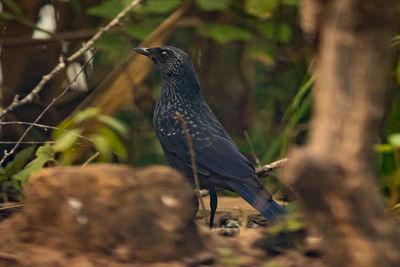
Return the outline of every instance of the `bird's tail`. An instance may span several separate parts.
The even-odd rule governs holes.
[[[276,217],[283,214],[287,213],[286,209],[274,201],[271,197],[267,198],[264,196],[268,194],[263,194],[264,188],[258,192],[250,188],[240,184],[233,182],[229,182],[229,184],[233,190],[237,193],[256,209],[267,219],[272,222],[275,221]]]

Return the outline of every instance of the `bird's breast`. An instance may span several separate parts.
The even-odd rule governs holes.
[[[176,138],[182,140],[182,142],[187,142],[186,134],[183,129],[181,124],[175,117],[178,111],[185,122],[190,136],[194,144],[197,148],[208,147],[212,146],[211,138],[208,131],[207,120],[202,120],[200,112],[192,109],[187,105],[178,104],[172,105],[168,105],[168,103],[158,101],[153,118],[153,122],[155,130],[159,136]]]

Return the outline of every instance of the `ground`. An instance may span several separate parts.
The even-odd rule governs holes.
[[[0,266],[196,266],[203,265],[226,266],[321,266],[318,250],[311,248],[304,230],[300,228],[294,231],[269,225],[253,208],[240,198],[219,197],[219,209],[215,221],[215,226],[211,231],[207,226],[207,212],[199,211],[194,220],[192,207],[193,193],[179,174],[167,167],[155,166],[142,169],[133,169],[126,166],[111,166],[104,163],[82,169],[78,167],[61,167],[43,171],[33,177],[25,192],[26,196],[25,206],[14,210],[12,216],[2,221],[0,227]]]

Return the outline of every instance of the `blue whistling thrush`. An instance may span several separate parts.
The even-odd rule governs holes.
[[[169,46],[150,48],[135,48],[135,51],[150,58],[160,73],[162,84],[162,90],[153,115],[153,124],[161,145],[170,165],[181,172],[193,182],[193,173],[191,163],[190,152],[187,139],[180,123],[175,116],[178,111],[186,123],[191,138],[195,155],[200,187],[210,190],[210,204],[211,210],[210,227],[212,227],[217,201],[216,189],[226,189],[236,192],[270,221],[274,221],[277,215],[286,213],[285,209],[275,202],[256,177],[255,169],[245,156],[240,152],[231,138],[208,106],[200,90],[200,86],[195,69],[189,56],[183,51],[177,48]]]

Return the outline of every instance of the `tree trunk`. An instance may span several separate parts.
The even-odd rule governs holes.
[[[389,48],[395,7],[394,1],[352,0],[322,1],[314,0],[303,0],[301,7],[303,30],[319,45],[315,70],[316,78],[314,96],[315,101],[314,114],[308,145],[304,148],[295,150],[290,157],[291,161],[284,178],[285,182],[295,190],[299,197],[299,202],[304,212],[304,217],[311,229],[317,233],[322,239],[323,250],[327,263],[332,266],[400,266],[400,237],[393,223],[384,212],[383,201],[378,194],[372,169],[372,146],[375,141],[378,125],[383,114],[390,57]]]

